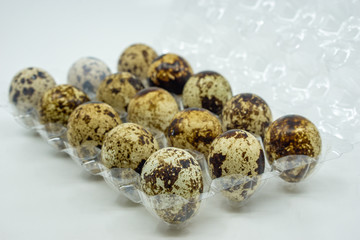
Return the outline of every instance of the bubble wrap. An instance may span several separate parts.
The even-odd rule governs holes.
[[[360,141],[360,120],[359,116],[360,106],[360,76],[357,72],[360,65],[360,0],[318,0],[312,1],[280,0],[236,0],[214,1],[197,0],[176,2],[174,8],[182,8],[178,15],[173,15],[165,24],[163,34],[158,40],[164,52],[175,52],[185,57],[192,65],[195,71],[212,70],[217,71],[226,77],[232,86],[234,94],[249,92],[256,93],[267,101],[275,113],[275,118],[285,114],[294,113],[304,115],[313,121],[324,134],[328,135],[338,153],[349,151],[349,145]]]

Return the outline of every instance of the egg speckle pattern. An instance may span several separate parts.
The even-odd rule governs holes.
[[[309,158],[317,160],[321,152],[322,143],[319,131],[313,123],[304,117],[299,115],[286,115],[274,121],[269,127],[266,133],[264,141],[264,145],[268,158],[269,163],[273,164],[275,160],[278,160],[286,170],[279,176],[287,182],[298,182],[307,177],[312,172],[318,161],[311,161]]]
[[[269,126],[272,121],[272,114],[270,109],[267,103],[260,97],[254,94],[248,93],[243,93],[235,96],[228,101],[224,107],[222,113],[222,120],[223,130],[226,131],[232,129],[242,129],[250,132],[263,138],[265,133],[266,128]]]
[[[81,58],[74,63],[69,70],[68,75],[68,83],[77,87],[85,92],[91,99],[95,98],[96,92],[99,86],[102,81],[106,76],[111,74],[111,70],[109,68],[104,62],[99,59],[92,57],[85,57]]]
[[[245,200],[253,194],[259,184],[259,180],[258,176],[264,172],[265,166],[265,160],[263,151],[259,142],[251,133],[243,130],[234,129],[223,133],[214,140],[211,145],[208,160],[209,169],[213,179],[223,178],[219,180],[222,184],[225,190],[222,191],[224,196],[233,201],[239,202]],[[250,181],[243,183],[243,177],[248,177]]]
[[[229,83],[223,76],[218,73],[211,71],[204,71],[194,75],[190,77],[185,86],[183,90],[183,96],[182,94],[184,108],[195,107],[204,108],[218,115],[220,115],[222,111],[223,107],[227,101],[231,99],[232,95],[231,87]]]
[[[174,115],[179,111],[177,103],[173,96],[164,89],[153,87],[142,90],[138,92],[130,102],[128,106],[128,121],[131,122],[137,123],[151,130],[157,130],[164,131],[169,125]]]
[[[182,223],[188,220],[196,213],[200,206],[199,198],[203,190],[202,172],[199,164],[191,154],[184,150],[170,147],[168,148],[164,148],[152,154],[148,160],[146,161],[141,174],[141,186],[143,191],[150,196],[154,196],[164,194],[168,195],[169,197],[160,200],[159,205],[155,210],[157,215],[166,222],[174,224]],[[178,198],[172,198],[173,194],[188,201],[176,201]]]
[[[105,137],[101,152],[101,160],[104,165],[108,168],[130,168],[134,170],[139,173],[141,173],[141,170],[145,162],[149,157],[153,153],[160,149],[158,143],[151,133],[138,124],[132,123],[123,123],[112,129]]]
[[[135,95],[140,90],[144,89],[144,87],[140,80],[130,73],[126,72],[121,72],[115,74],[109,75],[103,80],[98,89],[97,94],[97,100],[104,102],[110,105],[117,111],[120,113],[122,112],[126,112],[128,105],[130,101]]]
[[[39,106],[39,119],[42,124],[55,123],[66,126],[71,113],[73,112],[75,108],[81,104],[89,101],[88,97],[85,93],[73,86],[67,84],[63,84],[54,87],[46,91],[43,95],[40,101]]]
[[[150,46],[143,44],[134,44],[125,49],[121,55],[118,62],[118,72],[125,71],[131,73],[135,76],[141,80],[145,80],[147,77],[147,72],[150,65],[153,61],[158,55]]]
[[[179,112],[175,115],[166,132],[166,136],[168,140],[169,145],[175,147],[186,149],[196,150],[202,153],[207,156],[209,150],[209,146],[216,137],[222,133],[221,123],[219,119],[212,113],[206,109],[196,108],[190,108]]]
[[[19,71],[13,78],[9,90],[9,100],[12,105],[14,105],[19,113],[26,113],[32,109],[36,109],[43,94],[49,89],[56,85],[55,81],[51,75],[41,68],[30,67]]]
[[[171,53],[167,53],[169,54],[164,54],[155,59],[150,66],[147,74],[149,81],[150,86],[155,86],[163,88],[170,92],[177,94],[181,94],[186,83],[190,77],[193,73],[192,69],[188,62],[182,57]]]
[[[101,149],[103,142],[105,134],[118,125],[122,123],[120,118],[118,114],[112,107],[105,103],[90,102],[81,105],[76,108],[72,113],[69,118],[67,127],[68,129],[67,133],[67,137],[69,144],[73,147],[78,148],[78,154],[81,156],[85,156],[93,154],[95,147]]]

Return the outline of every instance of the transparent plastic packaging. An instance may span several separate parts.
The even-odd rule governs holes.
[[[165,52],[180,52],[193,67],[195,73],[206,70],[212,70],[221,73],[230,83],[234,94],[249,92],[259,95],[268,103],[275,114],[274,119],[286,114],[295,113],[309,118],[322,132],[343,140],[342,145],[331,145],[338,152],[345,145],[350,145],[360,141],[359,132],[354,130],[360,127],[360,102],[357,96],[360,91],[356,70],[360,63],[360,38],[360,20],[359,15],[360,5],[358,1],[324,0],[310,1],[260,0],[252,1],[244,0],[208,1],[198,0],[177,2],[173,7],[181,10],[164,24],[164,32],[158,40]],[[177,29],[168,33],[167,29]]]
[[[302,155],[291,155],[275,160],[272,166],[266,165],[264,173],[255,177],[236,175],[212,179],[204,156],[194,151],[189,151],[201,165],[204,187],[201,196],[195,200],[188,200],[176,195],[147,196],[140,188],[140,175],[131,169],[107,168],[101,163],[100,149],[94,149],[93,154],[86,156],[78,156],[78,151],[67,144],[65,127],[48,127],[38,123],[33,111],[23,115],[14,113],[15,119],[23,125],[36,131],[53,147],[68,154],[78,165],[91,174],[102,176],[108,185],[135,203],[143,204],[157,218],[161,211],[172,215],[175,210],[181,208],[184,214],[173,223],[167,223],[171,226],[185,226],[198,211],[201,202],[217,194],[222,194],[232,207],[242,207],[270,178],[277,177],[285,179],[296,176],[297,182],[305,181],[326,161],[337,159],[343,154],[352,150],[352,145],[360,141],[359,131],[353,131],[360,127],[360,101],[358,95],[360,88],[356,70],[360,64],[360,19],[358,15],[360,7],[358,2],[334,0],[330,2],[324,0],[299,2],[294,0],[290,1],[261,0],[253,1],[243,0],[209,1],[198,0],[177,2],[176,7],[184,10],[166,23],[164,29],[178,29],[170,34],[164,34],[158,42],[164,51],[179,53],[188,60],[196,72],[207,70],[217,71],[226,77],[232,87],[234,94],[245,92],[256,93],[268,102],[275,119],[286,114],[295,113],[305,116],[315,124],[320,131],[322,142],[322,150],[318,159]],[[167,147],[166,139],[162,133],[154,133],[161,147]],[[232,191],[241,191],[242,199],[234,199],[227,197],[227,193]],[[176,99],[181,107],[181,97],[177,95]]]
[[[165,51],[179,52],[190,62],[196,73],[205,70],[213,70],[223,74],[231,84],[234,94],[249,92],[257,94],[268,102],[272,110],[274,120],[284,115],[293,113],[305,116],[314,123],[320,131],[323,144],[321,157],[314,159],[298,156],[290,156],[277,160],[273,166],[273,170],[283,172],[290,167],[299,172],[303,165],[304,178],[309,175],[313,168],[329,160],[337,158],[352,149],[352,145],[360,141],[360,136],[356,130],[360,125],[360,102],[358,96],[360,90],[355,71],[360,63],[359,53],[360,19],[358,15],[360,4],[356,1],[326,1],[322,0],[306,2],[261,0],[253,1],[242,0],[210,1],[197,1],[177,3],[175,7],[183,10],[164,25],[165,32],[170,26],[176,29],[158,40]],[[284,172],[281,177],[286,178]]]
[[[36,119],[36,114],[15,116],[20,121],[31,122],[31,128],[35,131],[54,148],[60,151],[67,153],[74,161],[78,165],[89,174],[102,176],[107,184],[116,191],[135,203],[141,204],[153,215],[172,228],[181,228],[186,226],[193,217],[197,215],[203,201],[217,194],[221,194],[226,200],[231,207],[238,208],[246,204],[252,196],[258,192],[265,184],[268,179],[279,176],[283,178],[296,172],[300,169],[301,177],[298,177],[299,181],[311,174],[313,167],[320,161],[317,159],[313,159],[306,156],[289,156],[276,160],[271,167],[266,163],[264,173],[253,177],[237,174],[213,179],[210,174],[207,161],[204,155],[194,150],[187,150],[197,161],[200,165],[202,171],[203,185],[203,190],[199,198],[190,200],[173,194],[164,194],[153,196],[149,196],[141,189],[140,180],[140,174],[129,168],[108,168],[103,165],[101,161],[101,149],[94,147],[91,149],[87,149],[88,155],[80,154],[79,148],[75,148],[69,145],[66,138],[66,127],[54,124],[41,125]],[[167,147],[167,142],[163,133],[159,131],[151,131],[161,148]],[[261,137],[256,137],[263,147]],[[237,197],[234,197],[234,192],[238,192]],[[293,161],[285,161],[291,157]],[[330,146],[322,148],[329,150]]]

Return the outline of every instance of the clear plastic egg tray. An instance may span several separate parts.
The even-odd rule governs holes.
[[[329,153],[331,147],[323,144],[322,149],[323,152],[320,158],[316,159],[300,155],[296,156],[292,155],[276,160],[271,167],[266,163],[264,173],[253,177],[244,176],[239,174],[213,179],[210,174],[207,161],[202,153],[192,150],[187,150],[199,163],[202,171],[203,185],[203,190],[200,196],[195,200],[189,200],[173,194],[165,194],[153,196],[148,195],[142,191],[140,183],[140,174],[129,168],[108,168],[103,165],[101,161],[101,149],[95,147],[91,150],[87,145],[87,152],[92,153],[91,155],[78,154],[80,149],[73,147],[68,143],[66,135],[67,129],[63,126],[55,124],[49,124],[43,125],[39,123],[36,112],[32,111],[27,114],[14,114],[15,120],[25,127],[37,132],[45,141],[57,150],[68,154],[74,161],[78,165],[89,174],[103,177],[106,183],[115,190],[126,197],[133,202],[141,204],[151,213],[158,218],[157,212],[175,211],[172,209],[181,209],[185,213],[190,212],[179,222],[165,222],[164,219],[160,219],[170,226],[177,228],[186,226],[191,218],[196,215],[197,211],[193,212],[192,206],[195,204],[201,204],[202,201],[217,194],[242,188],[244,191],[244,198],[240,201],[227,200],[229,205],[237,208],[245,205],[254,194],[261,189],[268,179],[275,177],[281,176],[297,168],[302,168],[302,176],[297,180],[302,181],[312,173],[312,165],[318,166],[325,160],[324,156]],[[159,144],[160,148],[168,147],[166,138],[162,132],[152,132]],[[122,118],[123,122],[126,122],[126,114]],[[295,159],[289,163],[288,158]],[[262,144],[262,139],[258,137],[259,142]]]
[[[320,131],[322,140],[322,153],[319,159],[306,158],[301,161],[294,161],[289,165],[285,159],[278,159],[272,167],[266,166],[264,173],[256,177],[235,176],[211,179],[206,160],[202,154],[190,151],[200,164],[203,174],[204,190],[197,202],[201,201],[232,187],[257,184],[262,185],[271,178],[280,176],[295,168],[309,166],[305,171],[310,171],[310,166],[315,163],[319,166],[329,160],[335,159],[352,149],[352,144],[360,141],[360,132],[354,130],[360,128],[360,84],[357,70],[360,65],[360,2],[355,0],[343,1],[338,0],[328,1],[323,0],[313,1],[238,0],[212,1],[197,0],[176,2],[174,7],[183,9],[165,23],[162,36],[157,42],[164,52],[173,52],[181,55],[189,61],[195,72],[210,70],[219,72],[230,82],[234,94],[248,92],[255,93],[265,99],[272,110],[275,119],[283,115],[292,113],[302,115],[313,121]],[[38,123],[34,114],[30,113],[26,115],[15,115],[16,119],[23,125],[36,131],[55,148],[68,154],[78,165],[91,174],[102,176],[109,185],[134,202],[143,204],[148,210],[156,216],[156,211],[170,208],[177,204],[185,206],[193,203],[178,196],[170,195],[148,196],[140,189],[139,174],[130,169],[107,168],[101,164],[99,148],[93,156],[77,157],[77,151],[68,144],[66,138],[66,127],[58,128],[56,132],[47,131],[47,127]],[[162,147],[167,147],[165,136],[159,133],[156,137]],[[248,194],[244,201],[228,203],[238,207],[246,203],[252,194]],[[288,156],[297,159],[302,156]],[[186,224],[188,218],[181,223]]]

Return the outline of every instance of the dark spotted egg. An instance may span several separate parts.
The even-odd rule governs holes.
[[[231,99],[232,95],[231,87],[229,83],[223,76],[216,72],[210,71],[204,71],[191,76],[185,85],[182,96],[184,108],[195,107],[204,108],[218,115],[220,115],[222,111],[223,107],[227,101]]]
[[[157,141],[152,134],[141,126],[137,124],[133,123],[123,123],[112,129],[105,137],[103,145],[101,151],[101,160],[104,165],[108,168],[131,168],[140,174],[145,161],[149,158],[151,154],[159,150],[159,146]]]
[[[91,102],[80,105],[72,112],[68,121],[67,129],[67,139],[71,147],[78,149],[77,150],[78,155],[82,157],[89,156],[95,153],[94,147],[95,148],[101,149],[104,140],[105,134],[118,125],[122,123],[120,118],[117,112],[109,105],[105,103],[94,102]]]
[[[170,53],[164,54],[155,59],[150,66],[147,74],[150,86],[155,86],[163,88],[170,92],[177,94],[181,94],[186,83],[190,77],[193,73],[192,69],[189,63],[185,59],[178,55]]]
[[[233,201],[240,202],[250,197],[255,191],[259,185],[260,180],[259,175],[263,173],[265,168],[265,160],[263,151],[260,142],[250,133],[243,130],[234,129],[223,133],[214,140],[211,145],[208,160],[209,169],[213,179],[217,179],[224,190],[222,192],[224,196]]]
[[[274,121],[269,127],[265,135],[264,144],[269,163],[273,165],[283,171],[280,175],[281,178],[288,182],[298,182],[307,177],[312,172],[316,165],[321,151],[322,143],[320,134],[317,128],[311,121],[304,117],[299,115],[286,115]]]
[[[97,95],[96,96],[97,100],[104,102],[110,105],[117,111],[120,113],[122,112],[126,112],[128,105],[130,101],[135,95],[140,90],[144,89],[142,82],[130,73],[126,72],[122,72],[114,74],[108,75],[102,82],[99,87],[97,91]]]
[[[260,97],[254,94],[248,93],[243,93],[235,96],[230,99],[226,104],[223,109],[222,114],[222,120],[223,130],[226,131],[232,129],[242,129],[252,133],[258,136],[264,137],[265,131],[272,121],[272,114],[270,108],[266,102]]]
[[[199,164],[189,152],[178,148],[168,147],[169,148],[164,148],[152,154],[144,164],[141,175],[141,189],[149,196],[157,196],[152,203],[153,203],[155,213],[163,220],[168,223],[177,224],[185,222],[193,216],[198,210],[200,206],[200,195],[203,190],[202,172]]]
[[[76,107],[84,103],[89,101],[88,96],[82,91],[75,87],[71,85],[65,84],[61,84],[63,85],[58,85],[46,91],[43,95],[41,99],[38,107],[39,117],[40,123],[44,124],[53,123],[66,126],[71,113],[75,110]]]
[[[222,133],[221,123],[217,116],[205,109],[199,108],[189,108],[184,110],[177,113],[173,118],[169,126],[166,131],[166,136],[168,140],[168,144],[171,146],[185,149],[189,149],[196,150],[202,153],[206,156],[208,155],[210,145],[215,138]]]
[[[141,80],[141,81],[146,80],[147,76],[147,72],[150,65],[157,56],[158,56],[154,49],[149,46],[145,44],[137,43],[139,44],[134,44],[126,48],[122,53],[119,59],[118,64],[118,71],[120,72],[125,71],[130,73]]]
[[[43,94],[49,89],[56,85],[55,81],[51,75],[41,68],[30,67],[19,71],[13,78],[9,90],[9,101],[16,109],[20,114],[24,114],[28,112],[33,109],[36,109]]]
[[[99,59],[92,57],[84,57],[77,60],[70,68],[68,72],[67,82],[70,84],[75,86],[84,91],[91,99],[95,99],[96,92],[99,86],[102,81],[106,76],[112,74],[109,68],[104,62]]]

